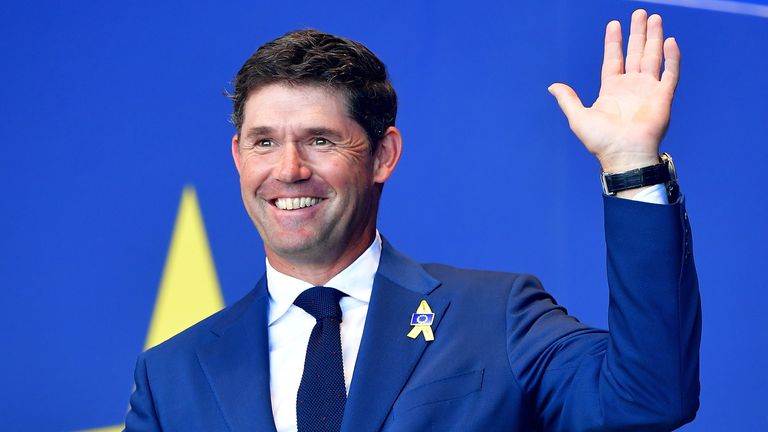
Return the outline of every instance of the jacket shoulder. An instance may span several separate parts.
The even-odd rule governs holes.
[[[468,269],[441,264],[430,263],[422,265],[423,269],[433,277],[441,282],[438,290],[454,299],[465,300],[482,305],[487,308],[492,307],[504,307],[508,305],[525,305],[525,297],[529,296],[532,289],[538,293],[548,296],[554,304],[554,300],[544,290],[538,278],[530,274]]]
[[[261,294],[258,286],[233,304],[205,318],[163,342],[149,349],[141,355],[148,359],[153,358],[192,354],[196,347],[206,344],[217,337],[218,330],[240,317]]]

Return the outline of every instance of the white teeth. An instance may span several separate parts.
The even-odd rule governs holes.
[[[290,210],[303,208],[308,207],[315,205],[322,200],[318,198],[306,197],[298,197],[296,198],[279,198],[275,200],[275,206],[282,210]]]

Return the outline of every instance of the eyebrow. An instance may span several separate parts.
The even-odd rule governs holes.
[[[337,139],[341,137],[341,133],[333,129],[328,128],[324,127],[311,127],[307,129],[308,134],[312,136],[324,136],[332,138]]]
[[[323,136],[336,139],[341,138],[342,134],[337,130],[325,127],[309,127],[304,129],[304,134],[308,136]],[[249,138],[260,136],[271,135],[275,134],[275,129],[268,126],[255,126],[257,127],[252,127],[246,130],[244,135]]]
[[[262,127],[253,127],[246,130],[245,136],[249,138],[251,138],[257,136],[266,135],[270,135],[273,133],[274,129],[270,127],[266,126]]]

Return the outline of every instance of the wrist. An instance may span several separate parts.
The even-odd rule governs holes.
[[[601,181],[603,188],[603,192],[607,195],[614,195],[624,198],[631,198],[649,186],[663,184],[667,192],[668,198],[668,202],[676,201],[678,193],[676,170],[670,154],[664,153],[653,162],[653,164],[620,172],[612,172],[604,171],[601,175]]]
[[[658,164],[660,161],[658,153],[622,153],[620,154],[614,154],[598,157],[603,172],[608,173],[619,173]]]

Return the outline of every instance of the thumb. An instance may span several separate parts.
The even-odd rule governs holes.
[[[570,123],[572,125],[577,116],[585,109],[580,99],[574,90],[566,84],[556,83],[548,87],[548,91],[556,98],[558,104]]]

